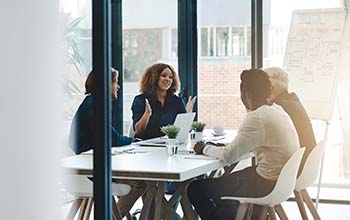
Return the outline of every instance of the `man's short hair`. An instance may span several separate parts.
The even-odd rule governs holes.
[[[289,85],[288,74],[284,70],[278,67],[269,67],[264,69],[264,71],[269,75],[272,87],[281,91],[288,91],[288,83]]]

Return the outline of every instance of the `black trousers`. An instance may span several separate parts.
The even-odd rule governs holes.
[[[270,193],[275,185],[275,181],[265,179],[258,175],[256,171],[256,167],[250,167],[239,171],[235,172],[230,175],[217,178],[214,178],[198,180],[193,181],[188,187],[187,192],[189,199],[202,220],[231,220],[235,219],[237,209],[239,205],[239,201],[229,200],[221,200],[220,198],[223,196],[248,197],[261,197]]]

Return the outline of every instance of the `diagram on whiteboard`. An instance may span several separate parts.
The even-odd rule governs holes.
[[[343,10],[337,10],[306,10],[294,12],[288,38],[284,62],[284,67],[289,74],[290,86],[290,90],[296,92],[303,102],[311,117],[316,118],[329,118],[331,113],[332,104],[336,79],[339,57],[341,49],[342,39],[346,12]]]

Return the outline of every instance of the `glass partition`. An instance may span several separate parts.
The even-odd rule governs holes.
[[[245,114],[245,111],[240,99],[240,91],[239,87],[240,81],[240,74],[242,70],[251,68],[251,1],[242,0],[236,1],[231,1],[227,0],[221,1],[198,0],[198,64],[198,120],[206,123],[208,128],[212,128],[218,126],[228,129],[237,129]]]
[[[311,9],[317,10],[322,9],[323,11],[332,10],[335,8],[343,8],[343,1],[337,0],[329,0],[289,1],[271,0],[269,1],[264,1],[264,12],[267,16],[268,22],[264,23],[264,67],[273,66],[283,67],[289,31],[292,20],[292,13],[296,10],[303,11]],[[348,122],[344,123],[346,118],[349,118],[349,111],[341,113],[341,109],[349,109],[349,105],[341,100],[349,100],[350,94],[349,86],[350,82],[349,77],[340,77],[345,89],[337,96],[333,111],[333,116],[328,125],[328,143],[327,143],[322,176],[322,185],[337,188],[345,186],[350,186],[350,145],[349,140],[345,137],[349,136],[349,129]],[[325,137],[325,128],[326,124],[324,121],[312,120],[313,128],[318,142]],[[323,198],[329,198],[344,199],[343,193],[333,193],[327,189],[322,188],[320,196]],[[315,44],[312,47],[325,47],[323,51],[327,51],[327,45]],[[342,70],[344,72],[349,72],[349,67]],[[349,23],[347,23],[344,30],[349,29]],[[329,27],[329,31],[327,33],[331,32],[333,27]],[[313,190],[313,196],[316,195],[316,190]],[[340,60],[344,59],[340,53]],[[330,54],[325,52],[324,57]],[[297,95],[302,96],[302,94]]]
[[[172,65],[177,72],[177,0],[149,0],[145,1],[133,0],[123,1],[123,48],[124,100],[123,106],[124,120],[124,133],[126,133],[129,126],[132,121],[131,105],[134,97],[139,94],[139,88],[140,78],[145,69],[151,65],[158,62],[162,62]]]

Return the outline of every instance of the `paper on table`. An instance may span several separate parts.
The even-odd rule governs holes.
[[[127,146],[125,147],[112,147],[111,152],[112,155],[119,154],[123,152],[133,151],[136,148],[133,146]],[[81,153],[81,155],[93,155],[93,149],[86,151]]]
[[[215,158],[210,157],[203,155],[195,155],[191,156],[186,156],[183,158],[187,159],[191,159],[206,160],[218,160]]]

